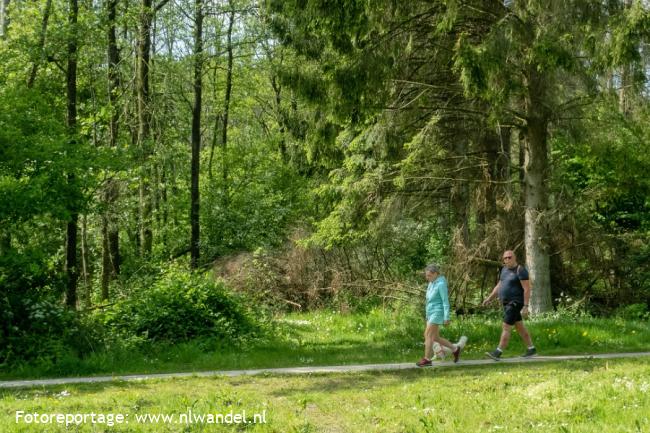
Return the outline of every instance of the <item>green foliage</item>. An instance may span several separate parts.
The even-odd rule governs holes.
[[[72,145],[60,114],[57,97],[49,93],[9,85],[0,90],[0,235],[2,239],[0,250],[0,297],[2,304],[0,315],[0,340],[4,341],[0,350],[0,363],[12,364],[24,360],[43,362],[59,358],[70,350],[77,324],[75,316],[64,309],[60,302],[64,280],[59,266],[62,260],[61,241],[64,237],[63,230],[72,210],[83,211],[88,203],[87,190],[95,185],[94,169],[97,163],[94,150],[80,142]],[[70,175],[74,175],[74,181],[70,181]]]
[[[570,254],[573,265],[564,270],[566,281],[556,281],[558,285],[578,298],[587,297],[608,310],[620,308],[620,303],[647,302],[650,296],[650,287],[648,283],[650,250],[646,241],[650,228],[650,181],[646,174],[650,169],[650,160],[646,151],[650,131],[647,127],[648,113],[644,110],[635,111],[627,116],[620,114],[616,100],[605,99],[592,107],[591,116],[585,119],[579,129],[568,133],[558,133],[554,140],[555,180],[552,185],[556,199],[556,208],[566,217],[555,219],[558,248],[562,248],[568,236],[574,237],[578,246]],[[611,285],[611,277],[621,278],[616,290]],[[578,278],[579,273],[589,273],[593,278]],[[593,253],[602,250],[602,255]]]
[[[37,252],[29,251],[19,255],[14,251],[0,255],[0,339],[3,343],[0,347],[0,367],[13,366],[23,361],[46,362],[59,358],[71,349],[70,343],[76,328],[76,316],[71,312],[66,310],[57,299],[57,294],[62,291],[63,282],[54,270],[43,265],[48,261]]]
[[[266,320],[266,325],[273,330],[262,338],[247,338],[237,347],[228,346],[208,336],[188,341],[153,341],[131,335],[103,333],[94,313],[85,315],[80,321],[79,329],[69,338],[78,345],[87,347],[82,357],[68,349],[59,356],[30,365],[22,364],[0,371],[0,378],[39,377],[56,375],[75,376],[82,374],[111,374],[145,372],[195,371],[318,365],[332,365],[413,362],[422,356],[424,282],[416,305],[412,302],[372,305],[363,300],[356,300],[363,313],[337,310],[322,310],[275,316],[274,320]],[[650,331],[645,320],[610,317],[598,318],[566,311],[531,318],[526,323],[541,354],[552,355],[646,351]],[[498,341],[502,326],[500,309],[496,307],[475,315],[452,316],[452,323],[442,330],[442,335],[453,340],[461,335],[468,335],[469,342],[464,352],[463,359],[481,359],[486,350],[493,350]],[[515,334],[505,356],[518,356],[526,348]]]
[[[650,35],[650,13],[644,5],[638,2],[633,2],[629,7],[624,8],[612,17],[613,22],[611,36],[602,49],[601,57],[607,60],[603,61],[606,65],[613,66],[636,64],[640,60],[641,54],[639,48]]]
[[[220,176],[205,180],[202,192],[203,202],[201,219],[203,252],[210,258],[243,250],[252,251],[260,247],[277,247],[285,240],[289,225],[301,216],[308,214],[307,203],[308,182],[291,168],[283,165],[276,153],[269,152],[262,147],[252,147],[243,152],[230,153],[229,181],[225,184]]]
[[[625,320],[650,320],[650,309],[647,304],[643,303],[638,303],[636,304],[632,304],[620,307],[616,312],[616,316],[621,318]]]
[[[650,203],[647,199],[650,195],[650,181],[645,174],[650,168],[650,160],[647,153],[641,151],[650,135],[650,131],[645,126],[648,115],[645,111],[635,115],[636,119],[625,118],[607,101],[596,107],[594,122],[600,125],[607,125],[606,129],[590,128],[588,133],[580,140],[564,143],[560,138],[556,155],[559,165],[559,187],[578,193],[582,199],[580,204],[603,229],[612,232],[625,232],[650,229]]]
[[[548,183],[553,189],[550,222],[556,289],[579,301],[558,308],[573,315],[597,304],[611,311],[626,303],[641,305],[650,299],[650,221],[647,95],[642,92],[648,73],[642,45],[650,38],[650,15],[642,2],[554,0],[548,2],[297,0],[237,3],[234,64],[227,142],[221,143],[225,78],[223,4],[215,5],[206,20],[201,167],[201,255],[204,265],[214,258],[256,250],[270,257],[287,242],[291,228],[299,226],[314,234],[304,243],[319,260],[289,263],[309,278],[291,280],[289,267],[261,267],[246,274],[261,303],[269,292],[282,303],[298,292],[309,305],[337,305],[366,310],[380,302],[372,282],[356,292],[344,283],[409,280],[427,261],[457,262],[455,254],[490,260],[490,223],[485,208],[490,200],[509,207],[508,230],[520,236],[511,215],[521,213],[516,151],[521,144],[515,132],[526,133],[526,107],[544,108],[554,161]],[[239,301],[218,285],[178,270],[158,271],[160,263],[182,256],[188,247],[190,180],[188,139],[194,57],[183,51],[191,42],[191,29],[176,1],[156,11],[155,26],[159,34],[151,62],[151,136],[144,147],[136,145],[139,126],[135,52],[140,9],[128,2],[118,9],[117,26],[120,59],[113,107],[107,102],[106,19],[102,2],[83,2],[79,21],[78,134],[65,129],[65,59],[67,48],[67,2],[55,0],[43,48],[39,42],[44,0],[30,2],[11,2],[10,31],[0,42],[0,284],[1,362],[35,361],[56,364],[108,348],[124,354],[147,343],[187,341],[189,354],[206,339],[236,340],[258,329]],[[75,318],[63,308],[65,226],[71,214],[81,214],[79,268],[87,284],[83,299],[90,306],[100,298],[104,222],[107,210],[118,233],[122,273],[111,284],[108,303],[121,299],[101,324],[95,312]],[[634,106],[623,116],[612,100],[580,107],[617,86],[636,91]],[[141,252],[141,210],[152,207],[153,254]],[[509,146],[488,147],[492,124],[511,130]],[[116,147],[108,148],[109,123],[112,112],[120,113]],[[466,248],[453,249],[454,231],[464,224],[468,234]],[[509,175],[496,178],[497,152],[510,159]],[[532,78],[539,78],[541,101],[526,101]],[[468,274],[461,284],[472,288],[475,263],[458,263]],[[25,86],[30,69],[39,68],[33,88]],[[307,288],[333,288],[330,295],[313,295]],[[115,180],[114,203],[103,186]],[[490,187],[508,189],[506,198],[487,191]],[[41,352],[35,352],[37,335],[43,335]],[[142,179],[152,188],[139,195]]]
[[[0,221],[4,225],[28,220],[37,215],[47,213],[63,219],[66,215],[68,206],[80,201],[75,187],[67,184],[65,174],[70,170],[82,169],[80,165],[83,157],[68,145],[63,122],[50,107],[57,102],[38,92],[8,88],[0,91]]]
[[[208,337],[224,343],[232,343],[255,335],[260,332],[259,324],[253,314],[244,307],[244,301],[231,293],[220,283],[216,283],[203,275],[188,272],[172,266],[163,272],[160,278],[130,298],[119,302],[105,313],[104,321],[109,332],[117,335],[134,336],[153,341],[181,342],[201,337]]]
[[[63,358],[76,356],[85,350],[78,333],[82,327],[74,314],[66,310],[61,303],[65,276],[61,270],[63,260],[62,241],[65,237],[64,229],[72,211],[80,212],[88,210],[88,191],[97,185],[95,174],[112,162],[112,155],[102,155],[82,141],[72,144],[57,106],[59,101],[55,96],[45,92],[8,86],[0,90],[0,232],[2,239],[0,255],[0,297],[2,304],[0,315],[0,339],[4,342],[0,351],[0,363],[11,365],[26,361],[44,364],[60,362]],[[74,175],[74,181],[70,181],[70,175]]]
[[[24,294],[20,296],[14,292],[0,295],[0,339],[3,343],[0,349],[0,367],[4,368],[11,367],[26,361],[38,364],[51,363],[56,362],[74,352],[73,347],[78,324],[75,315],[66,309],[54,298],[41,295],[37,297],[35,292]]]
[[[575,94],[566,92],[565,87],[570,80],[571,92],[579,92],[575,85],[579,82],[585,87],[593,87],[594,63],[584,59],[596,57],[595,46],[604,43],[600,29],[603,17],[607,13],[603,4],[599,7],[588,1],[575,0],[569,1],[540,3],[532,2],[518,2],[512,9],[494,7],[494,13],[489,15],[492,21],[488,27],[481,23],[487,14],[473,8],[464,8],[461,13],[457,8],[451,8],[443,14],[445,22],[449,22],[446,31],[448,36],[455,37],[451,28],[459,29],[454,48],[453,65],[466,96],[479,98],[488,103],[487,107],[488,113],[494,120],[517,124],[527,117],[518,111],[522,109],[522,101],[531,96],[530,87],[535,80],[540,80],[540,85],[535,90],[545,99],[532,104],[543,105],[553,113],[564,109],[563,102]],[[527,110],[539,107],[527,106]]]
[[[402,13],[402,5],[390,2],[377,2],[371,3],[355,0],[330,2],[319,0],[293,1],[270,1],[266,2],[272,18],[270,24],[276,36],[287,46],[291,46],[298,56],[298,62],[287,66],[288,71],[281,74],[285,82],[308,100],[317,103],[318,110],[324,112],[334,124],[361,124],[376,112],[376,106],[381,104],[392,89],[384,84],[396,71],[396,52],[404,49],[404,37],[389,38],[386,43],[376,44],[381,37],[380,30],[386,30],[392,19]],[[297,80],[286,79],[292,76],[301,78]]]

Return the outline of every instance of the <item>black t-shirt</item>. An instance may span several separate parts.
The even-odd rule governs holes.
[[[529,280],[529,275],[528,271],[524,266],[518,265],[514,268],[508,268],[507,266],[503,266],[501,270],[500,277],[499,297],[502,302],[507,302],[516,301],[524,304],[524,291],[520,280]]]

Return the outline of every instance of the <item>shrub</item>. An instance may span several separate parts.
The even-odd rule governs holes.
[[[76,314],[55,300],[44,297],[39,298],[31,297],[25,297],[21,299],[5,297],[3,302],[12,304],[1,313],[5,325],[0,333],[0,363],[1,368],[12,368],[20,364],[26,363],[44,365],[54,365],[62,359],[81,356],[89,351],[92,344],[83,335],[84,327]]]
[[[615,315],[623,319],[630,320],[646,320],[650,318],[650,311],[645,303],[638,303],[625,306],[619,307],[616,311]]]
[[[208,337],[231,343],[243,338],[251,337],[260,333],[261,328],[244,306],[243,299],[227,291],[223,284],[212,281],[205,276],[173,268],[164,272],[161,278],[155,281],[151,287],[141,291],[128,300],[119,302],[109,311],[105,313],[105,322],[110,332],[132,337],[140,337],[152,341],[185,341],[200,337]]]
[[[64,307],[59,300],[63,285],[61,280],[54,277],[52,271],[40,255],[31,250],[21,254],[11,251],[0,256],[0,367],[11,367],[26,361],[52,362],[65,355],[70,349],[66,346],[77,325],[75,314]]]

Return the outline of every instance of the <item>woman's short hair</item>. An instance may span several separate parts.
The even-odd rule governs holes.
[[[438,264],[433,263],[431,264],[430,264],[425,267],[425,271],[428,271],[432,273],[440,273],[440,269]]]

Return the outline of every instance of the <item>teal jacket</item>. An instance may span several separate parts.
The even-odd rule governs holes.
[[[435,313],[439,314],[442,313],[445,321],[450,320],[450,305],[449,301],[447,280],[444,276],[440,275],[433,281],[429,282],[426,295],[426,316],[429,317]]]

